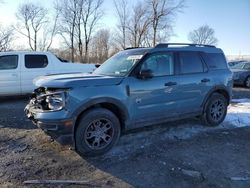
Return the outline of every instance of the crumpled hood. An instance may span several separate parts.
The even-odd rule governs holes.
[[[124,79],[121,77],[115,77],[99,75],[90,74],[78,73],[70,73],[68,74],[59,74],[43,76],[38,77],[33,80],[33,83],[38,87],[57,88],[68,88],[77,86],[78,87],[97,86],[115,85],[120,84],[120,82]]]

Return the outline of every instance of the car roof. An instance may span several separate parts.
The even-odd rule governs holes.
[[[153,52],[170,51],[196,51],[208,53],[223,53],[223,51],[219,48],[214,47],[216,46],[206,45],[191,44],[183,43],[166,43],[164,44],[159,44],[155,46],[157,47],[151,48],[128,48],[124,50],[126,50],[133,53],[143,54],[149,52]]]
[[[155,51],[194,51],[194,52],[196,51],[210,53],[223,53],[223,52],[220,48],[204,46],[178,46],[158,47],[157,46],[151,50],[154,52]]]
[[[36,55],[43,54],[48,54],[46,55],[51,54],[51,52],[45,51],[7,51],[5,52],[0,52],[0,55],[11,55],[16,54],[14,55],[23,54],[32,54],[30,55],[38,54]]]

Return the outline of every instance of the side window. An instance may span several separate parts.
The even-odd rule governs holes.
[[[180,70],[182,74],[197,73],[199,73],[204,72],[203,63],[198,53],[196,52],[181,52],[179,53],[180,65]]]
[[[4,56],[0,56],[0,70],[5,70],[16,69],[18,66],[18,55],[6,55]]]
[[[142,68],[143,69],[148,69],[152,70],[154,76],[160,76],[173,75],[174,73],[174,62],[173,53],[166,53],[162,54],[156,54],[151,56],[143,63]]]
[[[47,67],[48,64],[48,60],[46,55],[25,55],[25,67],[28,68],[43,68]]]
[[[205,61],[210,69],[223,69],[227,68],[227,63],[225,58],[223,54],[221,53],[203,53],[202,55]]]

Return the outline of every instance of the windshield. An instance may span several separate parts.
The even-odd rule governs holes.
[[[245,62],[241,62],[236,64],[232,66],[231,65],[231,69],[243,69],[245,64]]]
[[[126,51],[122,51],[113,56],[106,61],[98,68],[92,73],[95,74],[105,75],[112,76],[125,76],[132,68],[136,63],[139,60],[143,57],[144,53],[143,51],[140,51],[136,53],[133,51],[128,51],[124,50]]]

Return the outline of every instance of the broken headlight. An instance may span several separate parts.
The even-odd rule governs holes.
[[[37,108],[38,108],[44,111],[57,111],[61,110],[65,107],[66,101],[67,91],[46,91],[42,94],[37,96],[35,102],[36,100],[36,104]]]
[[[53,111],[57,111],[61,110],[65,107],[66,95],[65,97],[66,93],[64,92],[59,92],[55,93],[49,94],[46,96],[46,102],[48,109],[48,110]]]

